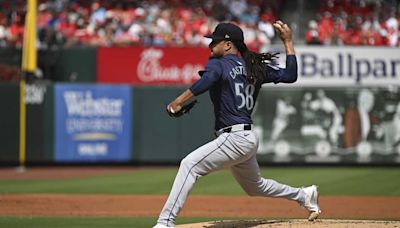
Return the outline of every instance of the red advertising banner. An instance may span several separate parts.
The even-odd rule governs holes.
[[[186,84],[190,84],[199,79],[198,71],[203,70],[210,54],[209,48],[180,48],[166,47],[162,48],[150,47],[113,47],[109,48],[103,47],[99,47],[97,57],[97,81],[107,83],[124,83],[154,85],[164,85],[168,84],[173,85]]]

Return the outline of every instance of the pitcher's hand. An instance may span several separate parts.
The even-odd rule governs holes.
[[[279,20],[273,24],[273,27],[279,32],[281,40],[284,42],[292,41],[292,32],[288,25]]]

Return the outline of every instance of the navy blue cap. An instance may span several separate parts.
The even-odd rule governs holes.
[[[234,24],[230,23],[219,23],[212,34],[206,35],[205,36],[206,38],[210,38],[214,40],[223,40],[240,41],[244,41],[244,37],[242,29],[238,26]]]

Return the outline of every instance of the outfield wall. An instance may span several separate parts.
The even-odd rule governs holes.
[[[201,95],[198,104],[190,114],[177,119],[169,117],[165,111],[166,104],[174,97],[183,91],[186,87],[137,87],[124,84],[118,85],[55,83],[37,83],[27,85],[27,163],[124,163],[128,162],[145,164],[164,163],[177,164],[185,155],[213,138],[213,120],[212,107],[207,94]],[[253,117],[256,132],[261,140],[258,156],[261,163],[271,163],[382,164],[398,164],[400,160],[400,113],[399,90],[392,88],[373,88],[369,87],[340,89],[307,87],[284,89],[265,87],[261,92]],[[19,89],[18,84],[0,84],[0,99],[4,107],[0,120],[0,145],[0,163],[5,164],[18,163],[19,143]],[[358,114],[358,103],[361,98],[365,102],[371,102],[372,108],[367,117],[368,124],[362,122],[362,114]],[[363,132],[364,127],[369,132]]]
[[[27,164],[102,163],[178,164],[185,155],[213,138],[213,113],[208,94],[200,95],[198,104],[190,114],[178,119],[171,118],[165,112],[165,105],[186,89],[205,62],[190,55],[197,53],[205,58],[207,53],[204,49],[188,48],[179,49],[179,55],[171,48],[142,48],[131,48],[67,49],[56,52],[40,52],[54,60],[40,67],[46,66],[44,78],[54,78],[56,81],[38,80],[28,84],[26,90],[27,95],[26,152]],[[293,85],[266,85],[262,90],[253,116],[255,129],[260,138],[259,163],[298,164],[320,163],[325,164],[400,164],[400,54],[400,50],[387,48],[298,47],[299,80]],[[4,107],[0,115],[0,164],[17,164],[19,157],[19,86],[17,82],[0,83],[0,100]],[[3,63],[16,66],[20,57],[18,50],[1,50],[0,55]],[[361,113],[359,105],[370,103],[369,113]],[[284,55],[277,64],[284,66]],[[274,51],[282,51],[281,47],[274,47]],[[15,57],[7,59],[7,54]]]

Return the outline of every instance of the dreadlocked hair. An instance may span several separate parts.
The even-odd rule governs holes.
[[[245,61],[246,67],[246,77],[248,82],[254,85],[258,83],[256,82],[262,81],[263,76],[265,73],[264,64],[270,62],[272,62],[276,56],[275,54],[267,53],[257,53],[249,50],[244,42],[240,41],[242,42],[235,42],[235,45],[238,49],[242,56]]]

